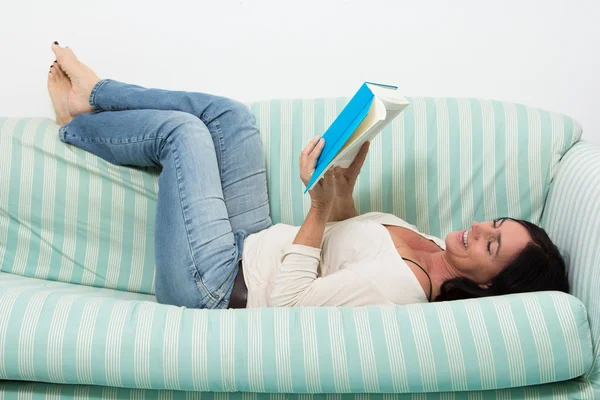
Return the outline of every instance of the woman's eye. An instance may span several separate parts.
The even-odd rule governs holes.
[[[491,252],[491,241],[488,241],[487,248],[488,252],[491,256],[492,253]]]

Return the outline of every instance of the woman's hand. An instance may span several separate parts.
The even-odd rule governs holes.
[[[334,167],[334,180],[337,198],[351,198],[353,193],[354,187],[358,176],[366,158],[370,144],[370,142],[365,142],[362,146],[352,164],[347,168]]]
[[[312,202],[313,208],[330,210],[336,194],[333,179],[333,172],[331,168],[309,192]],[[304,149],[300,155],[299,164],[300,162],[300,176],[303,183],[307,186],[310,179],[315,170],[317,160],[323,150],[325,142],[323,138],[315,137]]]

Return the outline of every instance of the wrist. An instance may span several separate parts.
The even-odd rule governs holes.
[[[317,213],[322,214],[328,214],[332,211],[333,202],[325,202],[313,201],[311,204],[311,210],[312,210]]]
[[[354,198],[353,200],[352,194],[346,194],[344,195],[340,195],[336,196],[335,201],[339,203],[354,203]]]

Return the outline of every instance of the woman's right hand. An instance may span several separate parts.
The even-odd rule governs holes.
[[[333,169],[330,169],[309,192],[312,202],[313,208],[325,209],[330,210],[335,198],[335,187],[333,179]],[[317,160],[323,150],[325,142],[323,138],[315,137],[311,141],[304,149],[300,155],[299,163],[300,165],[300,178],[306,187],[315,170]]]

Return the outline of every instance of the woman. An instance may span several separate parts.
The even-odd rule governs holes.
[[[417,303],[542,290],[568,291],[565,264],[559,252],[542,229],[530,223],[509,218],[473,224],[470,230],[450,233],[444,241],[417,231],[415,227],[390,214],[374,213],[359,215],[351,199],[354,185],[368,151],[367,143],[349,168],[332,170],[309,192],[313,204],[301,228],[271,223],[261,143],[253,116],[246,107],[229,99],[203,94],[147,89],[100,78],[89,68],[80,62],[69,48],[61,48],[56,41],[52,46],[57,59],[50,69],[48,85],[60,129],[59,134],[62,141],[84,149],[116,165],[161,167],[156,220],[156,297],[159,302],[194,308],[226,308],[278,306],[352,306]],[[302,181],[307,184],[324,144],[322,139],[314,138],[300,155],[300,173]]]

